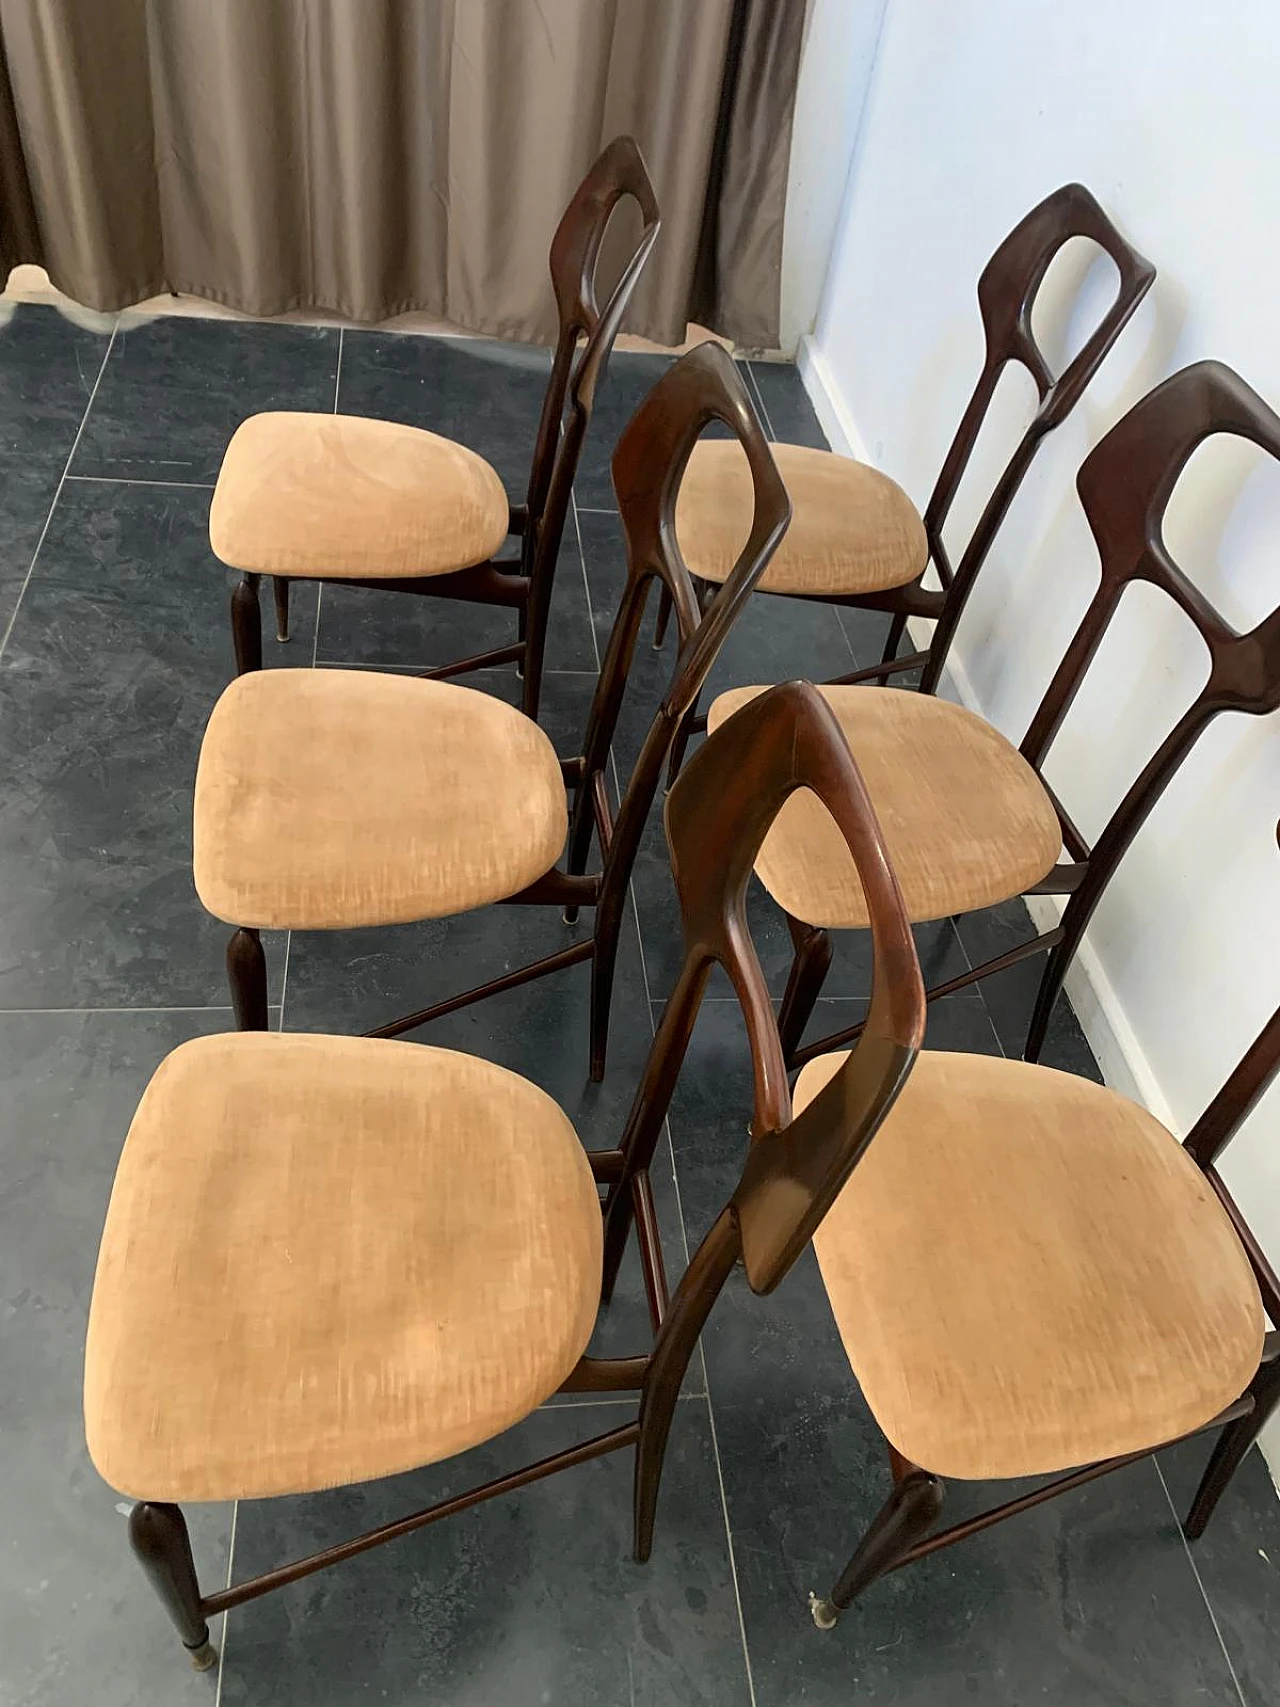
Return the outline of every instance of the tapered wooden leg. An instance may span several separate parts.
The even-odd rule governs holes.
[[[1280,1360],[1261,1366],[1251,1386],[1255,1401],[1254,1409],[1246,1415],[1224,1426],[1210,1458],[1183,1527],[1188,1539],[1198,1539],[1203,1533],[1219,1502],[1240,1464],[1280,1402]]]
[[[619,921],[602,916],[605,910],[601,908],[597,914],[595,948],[592,963],[590,1006],[590,1079],[596,1083],[604,1081],[612,992],[617,957]]]
[[[907,623],[906,614],[899,613],[892,616],[881,663],[891,663],[897,656]]]
[[[830,967],[833,951],[830,936],[826,931],[812,927],[788,915],[788,926],[796,949],[779,1012],[779,1034],[785,1058],[789,1061],[799,1046]]]
[[[241,1030],[268,1030],[267,980],[265,957],[258,931],[242,927],[234,933],[229,942],[226,956],[228,977],[237,1026]]]
[[[215,1664],[218,1656],[209,1639],[187,1527],[181,1509],[175,1504],[141,1502],[133,1506],[129,1519],[129,1538],[133,1550],[170,1617],[196,1670],[207,1670]]]
[[[231,601],[231,617],[237,673],[241,675],[262,668],[262,649],[261,620],[258,597],[259,577],[255,574],[245,574],[233,591]]]
[[[290,582],[288,578],[276,575],[273,579],[273,592],[276,621],[276,640],[281,643],[287,643],[290,637],[289,605],[290,601]]]
[[[935,1525],[945,1494],[942,1480],[918,1469],[898,1481],[827,1599],[810,1595],[810,1608],[815,1624],[822,1629],[832,1629],[839,1616],[868,1585],[893,1567],[916,1542],[923,1539]]]
[[[673,786],[680,773],[690,740],[694,732],[694,727],[699,715],[698,701],[695,699],[676,731],[669,756],[666,786],[668,790]]]
[[[662,650],[673,609],[673,600],[667,587],[664,583],[660,589],[660,595],[655,624],[653,646],[654,650]]]
[[[595,820],[590,779],[585,777],[577,788],[570,827],[565,871],[571,875],[582,875],[585,871],[595,828]],[[566,924],[576,923],[580,909],[575,903],[564,908],[563,918]]]

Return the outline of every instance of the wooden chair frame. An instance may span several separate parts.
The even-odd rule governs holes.
[[[657,203],[639,147],[631,136],[620,136],[605,148],[575,193],[558,226],[550,249],[550,267],[559,315],[559,332],[536,435],[525,504],[510,508],[509,533],[520,538],[520,557],[489,561],[442,575],[390,577],[273,577],[278,640],[288,640],[289,583],[297,578],[514,609],[519,627],[515,642],[420,673],[441,680],[514,661],[523,677],[522,709],[532,718],[538,714],[550,600],[572,488],[597,389],[626,309],[661,228]],[[596,306],[596,274],[602,241],[614,209],[625,195],[639,204],[644,228],[603,310]],[[262,643],[258,573],[245,573],[232,593],[231,616],[238,674],[261,667]],[[369,519],[371,529],[379,526],[376,514]]]
[[[890,1494],[827,1598],[810,1597],[812,1616],[820,1628],[829,1629],[862,1591],[879,1577],[1139,1459],[1172,1442],[1155,1442],[1149,1447],[1078,1468],[1020,1496],[941,1531],[934,1530],[944,1500],[944,1484],[938,1476],[904,1458],[886,1441],[893,1486]],[[1216,1168],[1219,1156],[1280,1069],[1280,1011],[1278,1007],[1183,1143],[1225,1209],[1251,1265],[1269,1320],[1280,1323],[1280,1282]],[[1280,1331],[1267,1332],[1258,1370],[1243,1394],[1219,1415],[1183,1439],[1222,1427],[1182,1528],[1189,1540],[1201,1536],[1236,1470],[1280,1402]]]
[[[618,1148],[588,1154],[602,1198],[605,1237],[602,1300],[610,1297],[630,1225],[634,1219],[655,1340],[649,1354],[623,1358],[582,1357],[560,1390],[593,1393],[639,1391],[638,1415],[624,1424],[495,1480],[295,1562],[208,1594],[200,1591],[183,1512],[175,1504],[140,1502],[130,1513],[130,1541],[198,1669],[214,1663],[208,1619],[464,1509],[608,1453],[635,1446],[634,1553],[641,1563],[650,1555],[663,1457],[677,1397],[694,1345],[725,1281],[740,1258],[754,1292],[772,1292],[804,1248],[891,1107],[918,1052],[924,1026],[924,996],[911,931],[873,812],[839,726],[813,688],[787,683],[761,697],[706,743],[666,803],[667,831],[688,944],[684,965],[664,1014]],[[771,999],[745,923],[745,893],[754,858],[769,824],[791,792],[810,787],[825,801],[846,837],[867,889],[873,947],[873,992],[867,1034],[830,1085],[794,1120]],[[754,1140],[734,1194],[692,1257],[673,1297],[668,1291],[648,1172],[712,968],[723,964],[742,1003],[754,1065]],[[669,516],[669,492],[657,500],[654,517]],[[677,582],[677,606],[692,590]]]
[[[935,692],[956,627],[1000,527],[1044,439],[1071,414],[1153,282],[1157,270],[1124,239],[1086,187],[1075,182],[1059,188],[1029,212],[999,246],[980,275],[977,291],[985,342],[984,362],[923,514],[929,556],[920,576],[905,586],[868,594],[769,594],[810,603],[889,612],[892,620],[881,663],[834,678],[838,685],[878,682],[918,669],[922,671],[921,691]],[[1034,336],[1032,318],[1036,298],[1055,255],[1073,237],[1089,238],[1111,257],[1119,273],[1116,298],[1079,351],[1059,374],[1054,375]],[[1005,465],[954,568],[941,534],[1005,369],[1012,364],[1023,367],[1037,387],[1037,409]],[[935,618],[936,625],[928,649],[897,656],[909,617]],[[694,709],[672,755],[670,774],[674,780],[690,736],[707,726]],[[660,609],[653,644],[660,648],[666,632],[666,603]],[[928,589],[923,582],[931,566],[936,570],[941,588]]]
[[[666,371],[642,402],[617,444],[611,465],[629,554],[627,576],[589,713],[581,755],[561,765],[566,784],[574,789],[565,867],[553,869],[502,904],[560,906],[571,923],[581,905],[596,909],[591,937],[449,999],[381,1026],[367,1035],[395,1038],[457,1009],[582,961],[592,960],[591,1075],[598,1082],[604,1075],[610,1003],[620,932],[632,867],[676,732],[789,523],[790,504],[744,382],[730,356],[714,341],[697,346]],[[752,531],[732,572],[703,611],[676,543],[674,511],[680,481],[697,436],[714,420],[736,433],[748,458],[756,494]],[[653,582],[671,594],[682,644],[668,685],[621,799],[616,822],[611,811],[606,769],[649,589]],[[227,958],[233,1001],[240,1029],[267,1029],[267,969],[258,931],[242,926],[231,938]],[[585,874],[594,833],[604,856],[599,874]]]
[[[1232,433],[1280,458],[1280,418],[1236,373],[1218,362],[1192,364],[1163,382],[1131,409],[1094,448],[1080,469],[1076,485],[1101,557],[1100,582],[1021,743],[1020,752],[1039,774],[1127,586],[1139,580],[1158,588],[1191,620],[1205,643],[1211,666],[1203,687],[1131,784],[1092,849],[1040,775],[1059,818],[1067,857],[1027,893],[1068,896],[1060,924],[973,969],[929,990],[931,1002],[1041,952],[1049,955],[1029,1023],[1024,1059],[1038,1060],[1066,971],[1111,877],[1174,776],[1208,726],[1224,711],[1263,716],[1280,707],[1280,606],[1247,633],[1237,633],[1176,565],[1163,542],[1163,520],[1170,497],[1190,456],[1209,436]],[[800,1048],[799,1043],[831,959],[828,934],[788,918],[796,949],[779,1024],[794,1066],[853,1040],[856,1026]]]

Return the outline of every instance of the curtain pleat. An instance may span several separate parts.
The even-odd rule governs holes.
[[[474,331],[547,342],[556,328],[546,263],[550,235],[573,189],[609,137],[630,130],[646,154],[665,220],[660,246],[635,298],[629,327],[665,343],[680,342],[690,318],[753,346],[777,342],[783,196],[805,0],[92,0],[0,0],[0,265],[38,262],[67,295],[98,309],[116,309],[166,290],[189,292],[262,316],[308,307],[373,322],[414,308]]]

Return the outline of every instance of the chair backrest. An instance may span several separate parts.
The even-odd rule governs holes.
[[[922,691],[934,692],[958,621],[998,529],[1044,437],[1070,414],[1155,278],[1155,268],[1124,240],[1088,190],[1075,182],[1058,189],[1027,214],[994,253],[979,279],[978,296],[986,343],[983,367],[923,515],[931,559],[948,593],[922,677]],[[1113,259],[1120,278],[1113,303],[1078,353],[1058,375],[1053,375],[1031,329],[1035,299],[1056,253],[1072,237],[1090,238]],[[942,530],[1005,367],[1013,361],[1026,368],[1040,399],[1035,413],[1008,460],[954,569],[942,541]]]
[[[772,1291],[792,1266],[862,1157],[906,1080],[924,1037],[925,997],[912,932],[874,812],[844,735],[821,694],[810,683],[790,682],[765,691],[721,726],[689,761],[666,799],[665,822],[687,946],[683,968],[667,1004],[621,1145],[652,1155],[713,966],[725,967],[743,1010],[754,1069],[753,1137],[733,1196],[692,1260],[663,1320],[646,1383],[678,1381],[690,1347],[730,1268],[741,1254],[748,1282],[757,1293]],[[773,1003],[746,923],[746,887],[763,838],[790,794],[804,787],[824,802],[847,842],[867,896],[872,949],[872,994],[866,1028],[846,1062],[814,1101],[794,1118]]]
[[[1173,561],[1163,538],[1163,521],[1171,495],[1190,456],[1209,437],[1221,433],[1237,434],[1280,459],[1280,418],[1233,370],[1210,360],[1180,370],[1139,401],[1094,448],[1079,470],[1077,488],[1100,554],[1100,582],[1020,745],[1023,756],[1039,771],[1128,585],[1139,580],[1158,588],[1191,620],[1204,642],[1211,664],[1204,684],[1127,791],[1091,851],[1063,812],[1067,849],[1079,863],[1062,925],[1069,940],[1078,940],[1113,870],[1205,728],[1224,710],[1260,715],[1280,708],[1280,605],[1248,633],[1237,634]]]
[[[648,595],[655,582],[670,593],[681,641],[673,672],[627,784],[604,862],[600,914],[621,907],[637,850],[677,729],[695,702],[724,641],[781,540],[791,516],[791,506],[758,415],[735,362],[719,344],[708,341],[673,363],[644,399],[618,441],[611,463],[627,551],[627,579],[609,637],[584,737],[584,789],[588,798],[605,772]],[[753,482],[754,504],[751,532],[735,565],[703,613],[676,539],[674,516],[677,494],[692,449],[703,429],[714,420],[729,426],[744,448]]]
[[[522,548],[522,569],[531,577],[529,627],[539,632],[544,628],[572,488],[597,389],[632,293],[659,233],[661,223],[656,199],[638,144],[629,135],[615,138],[597,159],[570,202],[552,239],[550,268],[560,320],[558,339],[544,396],[528,484]],[[596,273],[602,242],[614,209],[625,195],[637,202],[643,222],[642,232],[602,310],[596,302]]]

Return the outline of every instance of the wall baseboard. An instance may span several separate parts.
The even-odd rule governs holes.
[[[1064,988],[1107,1085],[1144,1106],[1175,1135],[1183,1136],[1156,1075],[1087,933],[1066,975]],[[863,461],[870,461],[852,410],[823,355],[810,335],[803,337],[797,355],[797,369],[832,448]],[[961,652],[953,647],[943,674],[943,694],[981,715],[982,708]],[[1037,930],[1051,929],[1059,920],[1065,903],[1062,897],[1034,896],[1023,901]],[[1280,1488],[1280,1414],[1262,1432],[1259,1443],[1273,1479]],[[912,639],[921,650],[928,646],[932,625],[927,619],[913,618],[908,625]]]

